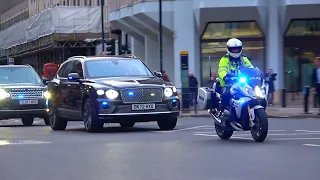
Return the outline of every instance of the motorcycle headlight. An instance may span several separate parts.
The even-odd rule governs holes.
[[[260,87],[256,86],[255,89],[255,93],[257,97],[264,98],[265,96]]]
[[[47,91],[45,92],[43,93],[45,94],[43,94],[46,99],[50,99],[51,98],[51,94]]]
[[[10,94],[5,91],[6,90],[0,89],[0,99],[4,99],[10,97]]]
[[[111,99],[116,99],[118,97],[119,93],[117,91],[113,90],[107,90],[109,91],[105,91],[107,92],[105,93],[107,97],[107,98],[113,100]]]
[[[165,88],[164,91],[164,95],[167,97],[171,97],[173,94],[173,92],[171,88]]]

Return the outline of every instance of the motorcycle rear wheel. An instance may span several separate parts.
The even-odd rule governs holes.
[[[255,124],[253,128],[251,130],[251,134],[253,138],[256,142],[262,142],[266,139],[268,132],[268,118],[265,110],[263,109],[256,109],[255,112],[255,121],[254,119]]]
[[[232,128],[224,127],[216,123],[215,124],[215,129],[217,134],[221,139],[226,140],[230,138],[233,134],[233,130],[231,129]]]

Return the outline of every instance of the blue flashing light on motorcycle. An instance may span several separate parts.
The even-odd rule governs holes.
[[[246,83],[247,82],[247,78],[245,77],[240,77],[239,80],[240,83]]]

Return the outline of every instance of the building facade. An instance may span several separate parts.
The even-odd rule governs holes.
[[[217,67],[220,57],[226,54],[226,43],[229,38],[236,37],[243,41],[244,47],[242,52],[252,60],[253,64],[264,71],[270,68],[279,74],[275,86],[277,90],[285,88],[289,91],[300,91],[303,86],[311,85],[310,76],[314,56],[320,55],[320,49],[317,43],[320,38],[320,2],[316,0],[244,0],[240,1],[236,0],[215,1],[209,0],[163,0],[163,28],[164,68],[167,72],[177,87],[181,87],[180,51],[189,51],[189,69],[204,85],[209,78],[209,71],[217,72]],[[158,0],[109,0],[109,20],[112,25],[124,31],[131,36],[131,44],[133,53],[144,61],[153,69],[159,69],[159,49],[158,33],[159,5]]]

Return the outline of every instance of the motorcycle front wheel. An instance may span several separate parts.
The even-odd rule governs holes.
[[[268,132],[268,118],[265,110],[263,109],[256,109],[255,112],[255,118],[254,123],[256,124],[252,127],[251,132],[251,134],[253,138],[256,142],[262,142],[266,139]]]

